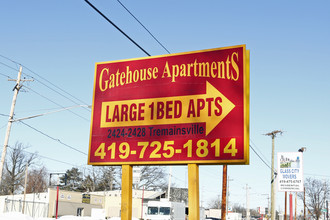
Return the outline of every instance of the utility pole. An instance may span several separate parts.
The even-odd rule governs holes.
[[[246,220],[250,220],[250,216],[249,205],[249,191],[247,191],[251,188],[247,186],[249,185],[247,183],[245,188],[246,190]]]
[[[203,196],[204,190],[204,186],[202,186],[202,189],[200,203],[200,207],[204,207],[203,204]]]
[[[168,201],[170,201],[170,197],[171,199],[170,194],[171,182],[172,170],[172,166],[170,166],[169,169],[169,174],[168,189],[168,199],[167,197]]]
[[[230,189],[229,188],[230,184],[229,186],[229,181],[231,181],[234,179],[230,179],[228,174],[227,177],[227,189],[226,193],[227,191],[226,202],[226,216],[228,216],[229,202],[230,202],[229,200],[230,194]]]
[[[303,194],[304,192],[304,197],[303,201],[304,205],[304,220],[306,220],[306,204],[305,197],[306,199],[305,194],[305,190],[306,192],[305,187],[304,185],[304,190]]]
[[[267,136],[271,136],[272,138],[272,157],[271,174],[271,220],[275,220],[276,219],[275,204],[275,185],[276,181],[275,180],[277,173],[274,172],[274,162],[275,144],[275,138],[277,134],[282,134],[283,132],[279,130],[276,130],[269,133],[265,134]]]
[[[226,219],[227,202],[226,203],[227,199],[226,196],[227,198],[227,165],[223,165],[223,173],[222,190],[222,194],[221,211],[221,220],[226,220],[227,218]]]
[[[269,194],[260,194],[263,195],[267,196],[267,212],[265,212],[265,214],[268,220],[268,216],[270,211],[269,203],[270,205],[269,201],[270,197],[269,198]]]
[[[22,214],[24,214],[25,205],[26,201],[26,189],[27,185],[28,173],[28,163],[26,164],[25,175],[24,190],[24,196],[23,203]]]
[[[31,80],[21,80],[22,68],[23,67],[20,67],[17,78],[17,80],[13,80],[9,79],[9,81],[16,81],[16,84],[14,88],[13,89],[14,93],[12,103],[9,117],[7,127],[4,143],[4,145],[1,157],[0,166],[0,184],[1,184],[3,169],[5,161],[6,153],[8,145],[11,128],[11,127],[13,120],[14,111],[17,97],[19,91],[22,86],[20,83],[26,81],[33,81]]]

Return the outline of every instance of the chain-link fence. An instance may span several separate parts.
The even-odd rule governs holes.
[[[4,212],[21,212],[34,218],[45,217],[47,217],[48,211],[48,203],[31,201],[15,200],[5,199],[5,207]]]

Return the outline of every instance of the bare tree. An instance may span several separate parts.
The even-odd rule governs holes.
[[[163,188],[167,185],[166,174],[163,166],[142,166],[141,169],[141,175],[140,182],[138,187],[141,189],[142,189],[143,185],[145,189],[150,190],[159,190]]]
[[[208,208],[211,209],[221,209],[221,200],[219,195],[218,197],[211,200],[208,204]]]
[[[66,177],[67,185],[61,188],[68,190],[93,192],[94,191],[104,191],[120,189],[121,187],[121,166],[104,166],[102,167],[94,167],[90,170],[85,170],[84,174],[77,169],[79,168],[73,168],[66,171]],[[141,180],[138,188],[142,189],[143,186],[146,190],[161,190],[165,187],[167,187],[166,175],[164,171],[164,167],[158,166],[141,166]],[[60,177],[61,183],[65,182],[65,176]]]
[[[28,153],[24,150],[30,146],[24,146],[22,143],[16,142],[15,146],[10,148],[9,154],[7,156],[5,166],[5,170],[2,181],[1,188],[1,194],[13,194],[19,192],[22,188],[24,183],[25,169],[26,165],[31,166],[34,161],[37,157],[37,155]]]
[[[317,179],[309,178],[308,177],[305,181],[305,193],[306,197],[304,199],[304,193],[302,192],[298,194],[299,198],[303,201],[309,213],[311,213],[312,217],[317,220],[319,219],[322,214],[321,210],[325,207],[326,201],[329,195],[330,191],[329,182],[326,180],[322,181]]]
[[[98,190],[103,190],[103,191],[119,189],[121,184],[121,179],[120,175],[121,171],[120,167],[112,166],[104,166],[106,167],[101,167],[100,172],[101,172],[101,176],[100,181],[98,184]]]
[[[184,202],[187,206],[188,202],[188,189],[186,188],[178,188],[173,184],[171,184],[170,193],[170,200],[176,202]],[[164,188],[163,191],[165,191],[166,197],[168,193],[167,190],[167,189]]]
[[[96,188],[96,180],[94,175],[90,176],[92,175],[89,175],[85,176],[82,182],[82,187],[85,191],[90,192],[94,192]],[[92,174],[94,174],[93,172]]]
[[[28,172],[28,180],[26,188],[26,192],[29,193],[35,193],[46,192],[48,187],[47,180],[48,177],[46,168],[44,166],[40,167],[42,168],[34,169]]]
[[[89,192],[93,192],[97,190],[98,190],[98,184],[101,180],[100,175],[101,177],[100,168],[98,167],[93,167],[89,170],[85,170],[84,172],[84,176],[82,182],[82,187],[85,191]]]
[[[66,183],[66,185],[62,187],[63,189],[77,191],[85,191],[89,192],[100,191],[104,191],[116,189],[120,189],[120,167],[110,166],[105,166],[103,167],[93,167],[90,169],[86,169],[82,172],[77,168],[72,168],[66,171],[66,175],[59,178],[61,183],[62,184]]]
[[[234,204],[232,208],[233,212],[240,213],[242,213],[243,216],[243,212],[245,216],[246,214],[246,208],[242,206],[241,205],[236,203],[237,204]]]

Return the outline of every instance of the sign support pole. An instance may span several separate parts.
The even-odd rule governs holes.
[[[189,211],[189,219],[200,219],[199,206],[199,166],[196,164],[188,164],[188,191]]]
[[[304,218],[302,219],[306,220],[306,207],[305,194],[305,186],[304,189],[304,193],[303,191],[304,195],[304,201],[303,199],[304,205]]]
[[[290,214],[290,220],[293,220],[293,213],[292,198],[292,194],[290,191],[289,198]]]
[[[59,195],[59,185],[57,185],[57,189],[56,200],[56,218],[54,219],[58,219],[58,203],[59,197],[58,199]]]
[[[132,176],[133,170],[131,165],[122,165],[122,188],[121,195],[121,219],[124,220],[131,220],[132,218],[132,180],[133,174]]]
[[[294,219],[296,220],[297,212],[297,191],[295,194],[295,215]]]
[[[227,201],[226,203],[227,199],[226,197],[227,193],[227,165],[223,165],[223,173],[222,190],[222,194],[221,211],[221,218],[222,220],[226,220],[227,208]]]
[[[284,220],[287,220],[287,191],[285,191],[285,209]]]

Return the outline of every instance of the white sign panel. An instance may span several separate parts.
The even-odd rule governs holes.
[[[278,173],[277,177],[278,181],[278,191],[297,192],[302,192],[303,190],[303,159],[302,155],[304,155],[300,152],[279,152],[277,156],[278,162]]]
[[[265,207],[258,207],[259,214],[264,215],[265,213]]]

